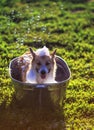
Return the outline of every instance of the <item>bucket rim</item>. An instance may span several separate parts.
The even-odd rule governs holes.
[[[56,55],[56,59],[57,58],[64,62],[65,63],[67,68],[69,72],[69,77],[65,80],[54,83],[47,83],[43,84],[33,83],[28,83],[22,82],[12,77],[11,72],[11,66],[12,62],[20,57],[21,56],[13,58],[10,62],[9,65],[9,75],[10,77],[13,81],[22,85],[29,86],[41,86],[42,87],[51,85],[49,86],[51,86],[65,83],[70,80],[71,76],[71,72],[69,67],[67,63],[64,59],[59,56]]]

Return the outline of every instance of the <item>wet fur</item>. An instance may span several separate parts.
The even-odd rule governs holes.
[[[55,51],[51,54],[47,55],[43,55],[41,56],[37,54],[31,49],[30,48],[30,52],[27,52],[20,57],[19,56],[18,63],[17,67],[19,68],[21,75],[21,80],[22,82],[33,83],[39,83],[37,84],[48,83],[55,82],[56,69],[57,69],[56,65],[55,56],[56,51]],[[42,79],[40,75],[41,74],[36,71],[40,70],[41,66],[42,65],[47,66],[46,67],[46,69],[47,69],[49,73],[46,73],[46,78]],[[41,64],[41,65],[38,65],[38,62],[42,63]],[[46,64],[49,63],[51,64]]]
[[[47,56],[42,57],[36,56],[36,58],[32,60],[31,66],[30,67],[27,73],[28,77],[26,77],[31,79],[30,80],[29,82],[28,79],[27,80],[27,82],[37,83],[41,83],[39,84],[44,83],[48,83],[55,82],[56,67],[56,63],[54,58],[53,60],[50,56],[50,58]],[[46,78],[44,79],[41,78],[39,72],[38,74],[36,69],[40,70],[38,69],[41,67],[36,64],[38,61],[42,61],[40,62],[44,64],[46,62],[48,61],[46,60],[50,60],[51,64],[48,66],[47,67],[48,71],[50,71],[50,72],[46,74]]]
[[[46,47],[44,47],[44,49],[45,51],[40,53],[40,54],[35,53],[32,49],[30,50],[33,58],[30,65],[29,69],[28,69],[26,78],[27,82],[36,83],[42,84],[43,83],[48,83],[55,82],[56,68],[57,68],[56,65],[55,56],[56,50],[51,54],[48,53],[48,52],[44,52],[47,50],[48,51]],[[41,78],[41,74],[37,71],[40,71],[42,66],[44,66],[47,71],[46,73],[46,77],[43,79]],[[44,53],[45,53],[45,54],[41,54]],[[47,56],[46,54],[47,53]],[[28,80],[29,79],[31,80]]]

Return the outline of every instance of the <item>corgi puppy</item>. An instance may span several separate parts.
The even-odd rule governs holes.
[[[28,69],[26,73],[26,82],[29,83],[35,83],[40,84],[47,83],[51,83],[55,82],[56,70],[57,68],[55,59],[56,49],[51,55],[47,47],[44,46],[43,48],[39,49],[35,52],[30,48],[30,52],[32,56],[30,64]]]

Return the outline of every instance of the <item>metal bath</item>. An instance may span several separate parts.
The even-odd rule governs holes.
[[[66,88],[69,82],[71,75],[70,69],[69,68],[67,64],[61,57],[57,56],[56,57],[57,68],[56,75],[56,79],[54,79],[58,82],[56,83],[39,84],[25,83],[19,80],[17,76],[17,74],[20,72],[14,71],[13,63],[14,64],[18,57],[13,59],[10,63],[9,66],[9,73],[11,78],[15,84],[16,96],[16,98],[22,102],[23,102],[22,104],[26,105],[34,109],[41,108],[51,109],[59,107],[62,107],[64,99],[65,99],[66,95]]]

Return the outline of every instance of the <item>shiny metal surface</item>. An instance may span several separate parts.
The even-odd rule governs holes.
[[[67,64],[61,57],[57,56],[56,57],[57,66],[56,79],[57,83],[52,83],[48,84],[50,83],[44,84],[37,84],[25,83],[21,82],[18,78],[15,78],[16,73],[18,73],[17,70],[14,72],[13,72],[15,68],[12,67],[12,64],[13,66],[15,59],[16,61],[18,57],[13,59],[10,63],[9,68],[9,73],[11,78],[15,84],[16,96],[19,100],[23,100],[23,104],[25,104],[26,106],[27,102],[28,102],[28,106],[29,105],[31,104],[32,107],[36,108],[40,107],[43,108],[47,108],[51,109],[53,106],[53,109],[56,105],[56,107],[61,106],[62,106],[64,100],[66,96],[66,88],[69,82],[71,75],[70,69],[69,68]],[[29,101],[29,102],[27,101],[30,100]]]

